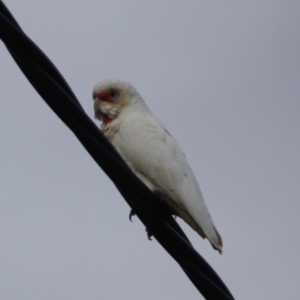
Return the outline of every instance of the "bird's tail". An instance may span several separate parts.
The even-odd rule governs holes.
[[[168,203],[172,208],[176,215],[177,215],[181,218],[193,228],[203,239],[207,238],[211,244],[213,248],[219,252],[221,254],[222,254],[222,250],[223,242],[221,236],[215,227],[216,226],[212,226],[213,230],[214,231],[210,230],[211,231],[206,230],[206,234],[204,231],[198,224],[194,218],[192,217],[190,213],[181,206],[177,204],[173,201],[168,201]]]
[[[210,242],[212,246],[215,250],[219,251],[220,254],[222,254],[222,250],[223,244],[222,238],[221,236],[215,227],[215,226],[212,227],[214,228],[217,238],[217,245],[214,243],[209,239]]]
[[[208,239],[214,249],[217,250],[221,255],[222,253],[223,242],[221,236],[215,227],[216,226],[213,226],[214,234],[205,234],[205,232],[203,230],[197,223],[193,218],[192,216],[191,216],[187,213],[190,216],[187,218],[183,218],[201,237],[205,239],[206,238]]]

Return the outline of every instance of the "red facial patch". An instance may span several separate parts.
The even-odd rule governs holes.
[[[99,93],[94,93],[93,96],[94,99],[97,98],[101,100],[101,101],[110,102],[114,102],[111,99],[111,94],[110,96],[111,91],[110,90],[106,90]],[[102,123],[105,125],[107,125],[114,120],[105,115],[102,119]]]
[[[114,120],[106,116],[102,119],[102,121],[104,125],[108,125],[109,123],[113,121]]]
[[[112,102],[110,95],[110,90],[108,90],[98,93],[94,93],[93,96],[94,100],[96,98],[98,98],[103,101],[110,102]]]

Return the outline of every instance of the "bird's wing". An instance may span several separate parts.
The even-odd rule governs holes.
[[[204,202],[199,186],[191,169],[181,149],[177,143],[160,122],[150,113],[133,113],[127,115],[122,121],[116,136],[113,142],[114,145],[139,178],[153,191],[161,192],[173,200],[184,210],[189,214],[200,227],[206,236],[217,250],[221,251],[222,243],[221,238],[214,226],[212,219]]]

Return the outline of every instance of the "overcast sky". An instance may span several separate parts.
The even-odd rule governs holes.
[[[150,108],[165,125],[182,147],[199,182],[207,205],[224,241],[224,254],[220,255],[186,225],[179,221],[195,247],[221,277],[237,299],[283,299],[298,300],[300,296],[299,282],[300,212],[300,34],[300,1],[258,0],[249,1],[99,0],[80,1],[76,0],[27,1],[7,0],[6,4],[24,30],[51,59],[69,83],[89,116],[93,118],[92,88],[98,80],[107,77],[119,77],[132,82],[144,98]],[[27,81],[8,53],[4,45],[0,44],[0,290],[0,300],[127,299],[135,300],[166,299],[203,299],[177,264],[156,241],[148,242],[144,227],[135,216],[132,223],[128,220],[129,208],[114,186],[73,135],[47,106]]]

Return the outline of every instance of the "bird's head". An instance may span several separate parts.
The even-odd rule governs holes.
[[[100,119],[105,125],[113,120],[126,108],[132,108],[136,106],[145,106],[144,102],[142,98],[133,85],[128,82],[118,79],[106,79],[97,83],[94,88],[93,91],[95,118]]]

